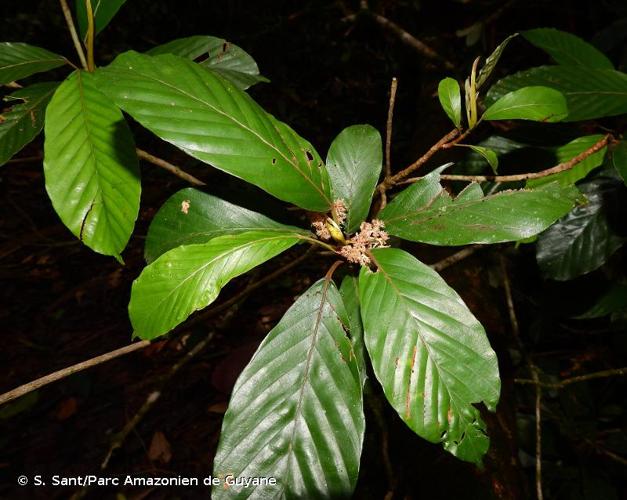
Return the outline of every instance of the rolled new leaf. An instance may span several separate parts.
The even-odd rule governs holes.
[[[354,232],[367,217],[375,188],[382,168],[382,141],[379,132],[370,125],[353,125],[343,130],[334,140],[329,149],[326,162],[331,182],[333,200],[342,199],[347,209],[345,228],[347,232]]]
[[[276,498],[350,498],[357,482],[365,425],[359,368],[344,329],[349,321],[338,291],[331,281],[320,280],[299,298],[264,340],[236,383],[223,423],[219,446],[214,462],[214,476],[224,480],[248,477],[273,477],[275,484],[245,486],[224,484],[212,490],[212,499]]]
[[[264,111],[251,97],[220,76],[203,68],[191,61],[169,54],[152,57],[131,51],[118,56],[111,65],[97,72],[103,90],[125,111],[141,124],[163,139],[173,144],[194,157],[260,187],[280,199],[313,211],[327,211],[331,204],[328,175],[322,161],[312,145],[299,136],[289,127]]]
[[[536,190],[515,190],[503,191],[486,197],[477,183],[470,183],[455,199],[440,184],[441,167],[416,182],[396,196],[378,215],[383,220],[387,231],[391,234],[407,240],[437,245],[463,245],[475,243],[497,243],[525,239],[540,233],[569,211],[580,197],[579,191],[573,186],[563,186],[553,183]]]
[[[133,137],[121,112],[105,95],[101,93],[93,75],[84,71],[76,71],[59,86],[46,110],[44,153],[44,167],[46,188],[55,210],[63,222],[83,243],[97,252],[118,258],[128,242],[138,214],[141,188],[138,163]]]
[[[253,231],[217,237],[205,243],[179,246],[165,253],[145,268],[133,284],[129,306],[129,314],[135,335],[143,339],[153,339],[166,333],[186,319],[190,314],[205,307],[214,301],[222,288],[232,279],[243,274],[291,247],[302,240],[303,236],[291,231],[282,232],[272,231]]]
[[[283,233],[289,231],[306,235],[311,233],[299,228],[279,223],[261,214],[233,204],[193,188],[185,188],[172,195],[162,206],[152,220],[147,234],[144,254],[146,261],[150,263],[167,251],[178,246],[199,243],[205,243],[215,237],[252,231],[258,231]]]
[[[361,312],[365,334],[365,341],[375,374],[382,386],[387,399],[403,420],[416,434],[433,443],[441,443],[445,449],[462,460],[480,463],[489,446],[489,439],[485,432],[485,426],[475,405],[483,402],[493,412],[499,399],[500,383],[497,359],[483,328],[458,295],[434,270],[400,249],[387,248],[372,250],[376,271],[363,267],[359,277]]]

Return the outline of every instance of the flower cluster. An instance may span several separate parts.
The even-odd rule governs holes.
[[[347,241],[347,244],[340,249],[340,254],[345,257],[348,261],[362,265],[370,265],[370,259],[367,252],[372,249],[386,247],[389,236],[384,230],[384,222],[375,218],[372,222],[361,222],[360,231]]]
[[[327,241],[331,240],[331,235],[329,230],[326,224],[326,217],[321,214],[314,214],[312,218],[311,224],[313,228],[315,233],[320,240]]]

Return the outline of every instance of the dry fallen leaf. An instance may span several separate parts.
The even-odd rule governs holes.
[[[152,461],[158,461],[164,464],[169,463],[172,457],[171,448],[169,443],[165,436],[161,431],[157,431],[153,435],[148,452],[148,458]]]

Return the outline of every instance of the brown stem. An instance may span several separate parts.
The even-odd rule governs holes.
[[[439,177],[443,180],[456,181],[484,182],[487,181],[499,183],[520,181],[525,180],[541,178],[569,170],[579,163],[600,150],[613,140],[612,134],[608,134],[592,146],[578,155],[567,161],[550,168],[538,172],[508,175],[489,175],[485,176],[479,175],[466,175],[444,174]],[[401,183],[410,183],[415,182],[421,178],[410,178]]]
[[[623,367],[621,368],[611,369],[595,372],[589,374],[572,377],[561,380],[558,382],[547,382],[537,381],[530,379],[514,379],[515,383],[522,384],[529,384],[538,385],[544,388],[560,390],[571,384],[596,379],[617,376],[627,376],[627,367]]]
[[[67,377],[73,374],[135,351],[145,348],[151,343],[145,340],[131,344],[104,354],[62,369],[40,378],[22,385],[12,390],[0,395],[0,405],[8,402],[51,383]]]
[[[389,102],[387,118],[385,151],[385,178],[391,178],[391,148],[393,124],[394,109],[398,84],[398,80],[395,76],[391,81]]]
[[[196,186],[205,186],[205,183],[192,175],[185,172],[178,167],[143,150],[136,148],[136,150],[138,157],[146,161],[162,168],[168,171],[174,175]]]
[[[430,265],[431,268],[438,272],[443,270],[472,255],[484,247],[481,245],[472,245],[461,250],[435,263]]]
[[[361,12],[367,15],[383,28],[398,37],[404,43],[416,51],[425,58],[441,63],[446,69],[451,70],[455,69],[454,64],[445,58],[428,45],[411,34],[389,19],[368,9],[362,9]]]
[[[67,0],[59,0],[63,14],[65,19],[73,42],[80,61],[84,69],[88,69],[88,66],[84,51],[76,30],[71,11],[68,5]]]

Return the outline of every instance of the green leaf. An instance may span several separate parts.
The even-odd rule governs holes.
[[[591,319],[598,318],[610,315],[621,314],[627,312],[627,285],[616,283],[604,294],[585,312],[580,315],[573,317],[577,319]]]
[[[98,71],[102,88],[121,108],[141,124],[163,139],[173,144],[194,157],[258,186],[280,199],[314,211],[327,211],[331,204],[328,176],[324,164],[311,144],[300,137],[289,127],[268,114],[245,93],[223,78],[210,72],[190,61],[168,54],[153,57],[132,52],[128,52],[118,57],[111,65]]]
[[[561,92],[567,100],[568,116],[563,120],[568,122],[588,120],[608,116],[613,116],[627,113],[627,74],[612,70],[589,69],[584,67],[552,66],[542,66],[517,73],[504,78],[491,87],[486,97],[486,105],[489,105],[510,92],[529,86],[547,86]]]
[[[479,463],[490,445],[478,410],[474,405],[482,402],[493,412],[499,399],[500,385],[497,358],[489,343],[483,328],[458,295],[435,271],[401,249],[378,249],[372,251],[377,269],[375,273],[362,266],[359,278],[359,286],[366,345],[376,375],[388,400],[403,420],[416,434],[433,443],[442,443],[445,449],[462,460]]]
[[[10,102],[17,100],[23,101],[15,104],[0,115],[0,166],[5,164],[8,160],[36,137],[42,129],[44,124],[45,109],[59,84],[55,82],[38,83],[19,90],[4,99]]]
[[[618,198],[617,186],[622,185],[613,179],[599,178],[579,185],[580,189],[587,197],[587,204],[576,207],[539,237],[536,252],[537,261],[544,275],[549,278],[557,280],[569,280],[592,271],[602,266],[614,252],[623,245],[625,239],[615,234],[609,225],[607,213],[607,200],[612,197]]]
[[[502,191],[485,197],[478,183],[469,184],[455,199],[439,183],[441,167],[419,180],[396,196],[378,216],[385,222],[386,230],[391,234],[410,241],[446,246],[479,243],[487,244],[519,240],[530,237],[544,230],[571,209],[580,195],[575,187],[562,187],[554,183],[537,190]]]
[[[221,38],[209,36],[193,36],[174,40],[149,50],[146,54],[153,55],[172,54],[192,60],[202,58],[199,63],[217,72],[234,83],[241,89],[245,89],[259,82],[265,82],[270,81],[259,74],[259,69],[253,58],[241,48]]]
[[[492,150],[488,148],[480,146],[474,145],[459,145],[468,147],[474,151],[482,156],[487,162],[491,168],[495,175],[498,169],[498,157],[496,153]]]
[[[133,284],[129,306],[129,313],[135,335],[143,339],[153,339],[166,333],[186,319],[190,314],[207,306],[216,299],[221,289],[232,279],[245,273],[298,243],[304,237],[291,231],[251,231],[238,234],[216,237],[205,243],[179,246],[165,253],[145,268]]]
[[[0,44],[0,85],[5,84],[22,79],[37,73],[47,71],[62,66],[67,62],[65,58],[61,56],[41,48],[23,43],[13,43],[5,42]]]
[[[185,188],[172,195],[162,206],[153,219],[148,231],[144,253],[147,262],[150,263],[169,250],[178,246],[199,243],[205,243],[216,237],[231,234],[237,234],[250,231],[258,231],[284,233],[288,231],[305,235],[311,234],[299,228],[278,223],[261,214],[238,206],[193,188]]]
[[[523,37],[531,43],[549,54],[557,64],[568,66],[582,66],[590,68],[607,69],[614,69],[612,62],[601,52],[596,48],[575,35],[552,28],[539,28],[522,32]]]
[[[91,2],[94,18],[95,35],[99,34],[110,22],[117,13],[120,8],[126,3],[126,0],[90,0]],[[80,35],[84,39],[88,28],[87,15],[85,0],[75,0],[76,11]]]
[[[591,155],[568,170],[552,175],[535,179],[528,180],[526,184],[530,188],[539,186],[553,182],[557,182],[561,185],[565,186],[574,184],[585,177],[594,169],[602,164],[608,147],[604,147]],[[604,137],[602,134],[597,134],[580,137],[558,148],[555,151],[557,163],[564,163],[590,148]]]
[[[361,308],[359,300],[359,287],[357,277],[346,275],[342,281],[340,288],[340,292],[348,317],[350,338],[354,355],[358,365],[361,383],[363,387],[367,378],[367,369],[366,352],[363,334],[363,326],[361,318]]]
[[[347,208],[347,217],[344,225],[349,233],[358,229],[360,224],[368,215],[372,198],[382,167],[382,141],[379,132],[370,125],[353,125],[343,130],[334,140],[329,149],[327,157],[327,168],[331,182],[331,188],[334,200],[343,199]]]
[[[627,141],[623,140],[617,145],[611,153],[612,164],[618,172],[622,178],[626,185],[627,183]]]
[[[506,38],[493,52],[486,60],[478,75],[476,85],[477,92],[489,78],[494,70],[502,54],[510,41],[518,35],[518,33],[514,33]]]
[[[118,258],[130,238],[138,214],[141,189],[138,162],[132,135],[120,110],[99,91],[97,83],[92,74],[82,71],[76,71],[58,87],[46,110],[44,153],[44,167],[46,188],[55,209],[63,222],[83,243],[97,252]]]
[[[213,499],[282,498],[349,498],[354,490],[358,475],[364,431],[363,399],[358,367],[343,328],[348,323],[341,298],[333,283],[320,280],[295,302],[275,328],[268,334],[236,383],[223,423],[219,446],[214,462],[214,477],[244,478],[248,476],[277,478],[275,485],[214,487],[212,493]]]
[[[440,81],[438,88],[438,97],[442,108],[457,128],[461,128],[461,93],[459,84],[454,78],[447,77]]]
[[[499,99],[487,109],[483,115],[484,120],[503,120],[520,119],[547,122],[551,123],[561,121],[569,114],[565,97],[558,91],[548,87],[536,86],[529,86],[510,92]]]

